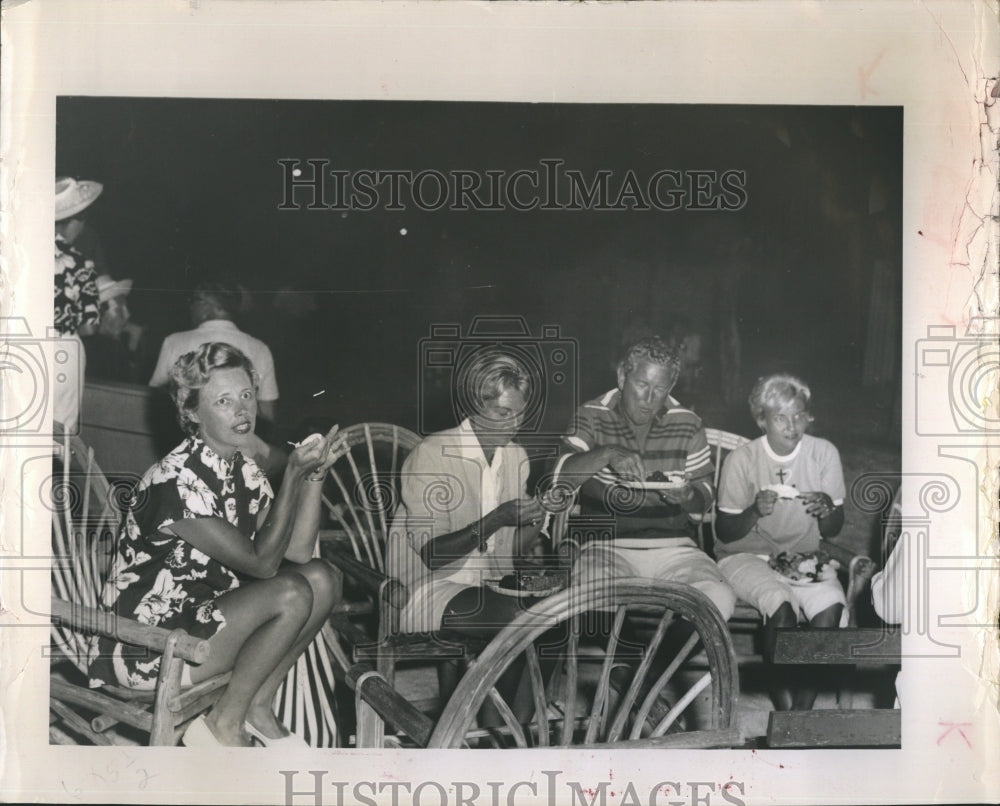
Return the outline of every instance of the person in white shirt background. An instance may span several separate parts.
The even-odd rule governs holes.
[[[197,349],[202,344],[208,342],[221,342],[233,345],[248,356],[257,370],[260,380],[258,403],[259,415],[273,425],[276,417],[276,408],[279,392],[273,358],[269,347],[262,341],[239,329],[235,320],[241,304],[241,292],[225,282],[203,281],[196,286],[190,300],[190,313],[193,329],[171,334],[165,338],[149,385],[155,387],[165,386],[168,382],[170,369],[180,356]]]

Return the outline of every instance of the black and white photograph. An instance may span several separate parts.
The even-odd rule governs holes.
[[[42,784],[36,762],[18,756],[11,792],[25,800],[322,803],[758,803],[775,794],[818,802],[923,801],[899,765],[923,764],[936,802],[966,800],[999,785],[987,749],[998,737],[995,441],[997,44],[963,59],[927,86],[967,88],[952,117],[896,80],[913,58],[869,38],[843,51],[842,85],[823,79],[815,53],[805,61],[828,93],[772,69],[803,48],[790,37],[778,54],[734,44],[749,66],[737,92],[719,92],[720,55],[738,24],[681,2],[671,14],[584,4],[571,24],[566,3],[537,3],[545,17],[524,16],[523,4],[396,4],[396,22],[361,4],[297,4],[264,44],[265,4],[179,4],[203,24],[162,16],[195,35],[174,59],[128,73],[141,41],[178,42],[156,14],[122,1],[123,27],[101,15],[69,35],[58,12],[36,26],[61,32],[35,114],[4,97],[36,197],[23,198],[7,152],[4,186],[6,279],[32,302],[3,299],[6,498],[19,514],[3,590],[10,647],[41,683],[12,710],[61,782]],[[821,18],[836,28],[855,17],[791,4],[793,25],[830,48]],[[704,44],[707,72],[683,90],[659,88],[689,60],[687,35]],[[54,308],[48,308],[48,272],[24,268],[48,260],[47,204],[55,210]],[[296,61],[277,41],[317,45],[325,34],[346,49]],[[656,31],[682,49],[673,58],[630,48]],[[914,43],[935,25],[899,3]],[[477,12],[488,15],[521,54],[499,50]],[[932,6],[938,25],[969,25],[963,14]],[[931,768],[954,769],[955,791],[945,791]],[[570,38],[543,57],[550,25]],[[113,57],[99,49],[101,36],[128,43]],[[776,80],[783,91],[754,92],[750,81]],[[437,47],[404,36],[423,24]]]
[[[433,587],[396,612],[377,611],[346,565],[339,638],[347,655],[376,661],[409,688],[397,707],[420,705],[431,727],[470,658],[527,603],[471,590],[497,584],[557,594],[583,561],[562,548],[616,550],[627,577],[697,582],[735,634],[716,636],[738,699],[713,689],[662,727],[735,731],[691,740],[712,746],[899,744],[899,729],[878,714],[877,732],[767,725],[772,709],[822,716],[813,703],[858,695],[891,710],[893,667],[851,680],[818,666],[782,670],[774,658],[778,627],[882,626],[863,585],[880,545],[883,512],[847,493],[858,478],[899,476],[900,384],[902,109],[881,107],[359,102],[77,97],[56,102],[57,172],[79,196],[89,183],[102,188],[71,247],[97,255],[98,291],[125,313],[114,319],[103,306],[97,335],[83,338],[86,366],[79,435],[107,479],[137,476],[183,441],[170,400],[156,398],[180,356],[209,341],[241,345],[258,375],[256,417],[237,417],[266,443],[273,486],[283,479],[285,447],[337,425],[357,444],[335,461],[318,524],[334,566],[344,551],[368,572],[382,573],[410,519],[435,515],[422,498],[447,491],[432,538],[442,540],[482,519],[495,532],[546,518],[526,501],[554,493],[584,498],[534,541],[517,580],[513,559],[488,552],[444,620]],[[616,654],[569,646],[580,691],[561,691],[562,668],[518,722],[492,724],[484,713],[466,726],[476,747],[548,746],[554,729],[563,742],[636,741],[655,733],[629,712],[627,667],[612,665]],[[509,443],[512,475],[471,511],[465,502],[482,496],[439,456],[465,443],[456,426],[521,383],[507,439],[472,421],[475,449],[487,464]],[[560,456],[598,450],[594,485],[583,476],[552,486]],[[698,495],[688,507],[627,486],[657,473]],[[728,454],[752,440],[762,455],[733,477],[722,472]],[[656,679],[674,656],[721,676],[694,644],[686,656],[665,647]],[[449,587],[476,543],[467,539],[440,568]],[[743,586],[718,569],[746,563],[765,577]],[[490,512],[510,499],[529,510],[496,527]],[[478,375],[506,368],[515,374],[490,391],[477,390]],[[428,651],[425,634],[443,630],[463,647]],[[155,563],[134,599],[163,596]],[[330,736],[349,747],[356,728],[346,712]],[[184,624],[180,607],[151,617],[153,626]],[[419,440],[439,455],[407,463]],[[598,404],[616,416],[597,425],[586,417]],[[412,586],[434,582],[401,565]],[[652,704],[667,714],[675,704],[665,692]],[[544,696],[548,726],[539,723],[533,706]],[[183,569],[171,590],[200,602],[185,590]],[[388,630],[390,647],[367,646]],[[304,739],[327,738],[309,723]],[[802,449],[817,454],[797,468]],[[397,740],[424,746],[423,735]]]

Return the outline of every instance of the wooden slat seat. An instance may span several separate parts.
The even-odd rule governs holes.
[[[770,716],[767,732],[768,747],[899,747],[901,739],[901,718],[899,709],[838,709],[774,712]],[[876,628],[847,628],[803,631],[778,630],[774,658],[776,664],[832,664],[850,666],[883,666],[887,675],[893,675],[898,671],[901,658],[901,637],[899,631]]]

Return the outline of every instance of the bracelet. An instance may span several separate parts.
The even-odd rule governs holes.
[[[478,547],[482,550],[482,545],[481,522],[474,522],[470,527],[470,533]]]
[[[325,482],[326,474],[324,473],[317,477],[313,476],[307,476],[307,480],[310,482],[317,483]]]

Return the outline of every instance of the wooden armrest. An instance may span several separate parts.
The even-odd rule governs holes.
[[[140,623],[106,610],[91,608],[66,601],[52,596],[51,609],[53,620],[73,630],[90,633],[95,633],[163,653],[168,639],[173,632],[183,633],[178,637],[174,653],[186,661],[196,664],[203,664],[208,658],[211,650],[208,641],[198,639],[181,630],[174,631]]]
[[[434,723],[399,694],[388,682],[385,677],[374,671],[370,664],[360,663],[352,666],[347,672],[346,678],[348,683],[357,693],[384,721],[397,727],[422,747],[426,747],[433,731]]]
[[[402,609],[409,600],[409,589],[401,582],[384,574],[357,560],[345,551],[333,545],[324,544],[323,557],[329,561],[360,584],[372,595],[380,598],[395,609]]]

